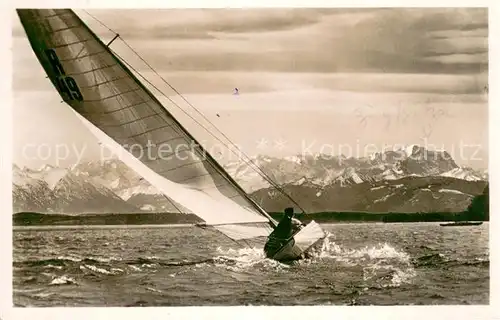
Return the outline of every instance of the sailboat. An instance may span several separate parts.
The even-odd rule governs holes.
[[[442,223],[439,225],[445,227],[462,226],[476,226],[481,225],[484,223],[480,221],[479,222],[461,221],[454,221],[456,222],[446,223]]]
[[[179,212],[194,214],[204,220],[204,226],[212,228],[238,243],[267,238],[278,223],[247,194],[244,190],[200,144],[193,136],[129,69],[129,64],[118,56],[110,47],[118,34],[106,45],[71,9],[18,9],[17,13],[33,50],[44,70],[63,100],[92,132],[126,164],[162,193]],[[316,222],[312,221],[285,242],[280,249],[266,256],[279,261],[298,260],[325,237],[325,233]],[[148,150],[148,157],[144,157],[144,150]]]

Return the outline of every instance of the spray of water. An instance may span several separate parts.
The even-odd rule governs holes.
[[[282,272],[286,272],[295,267],[300,268],[322,264],[335,263],[348,267],[361,266],[363,269],[363,278],[365,282],[375,283],[379,287],[396,286],[410,282],[415,276],[415,271],[411,263],[411,258],[409,254],[386,243],[381,243],[371,246],[367,246],[360,248],[349,248],[335,242],[332,234],[327,234],[324,240],[309,251],[307,259],[300,260],[293,264],[284,264],[277,261],[266,258],[261,248],[226,249],[218,248],[217,250],[219,254],[214,260],[215,265],[232,271],[239,272],[259,268],[266,270],[272,270]]]
[[[219,247],[217,250],[220,255],[215,258],[214,262],[216,266],[220,266],[233,271],[237,271],[246,270],[252,268],[259,268],[270,269],[278,271],[282,271],[287,270],[290,266],[271,259],[266,258],[262,249],[260,248],[255,248],[231,249],[225,250]]]

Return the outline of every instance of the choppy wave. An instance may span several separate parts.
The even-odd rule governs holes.
[[[71,284],[75,284],[77,283],[75,279],[71,277],[64,275],[58,277],[54,277],[50,283],[50,285],[56,285]]]
[[[60,256],[58,257],[35,260],[15,261],[13,266],[18,268],[27,267],[36,267],[43,266],[51,268],[55,268],[67,266],[76,263],[105,263],[113,261],[118,261],[121,259],[114,258],[100,257],[96,257],[80,258],[68,256]]]
[[[31,269],[36,268],[53,269],[60,272],[72,270],[75,275],[77,268],[83,274],[95,274],[103,276],[113,276],[137,272],[147,272],[151,270],[172,267],[192,267],[201,268],[208,266],[213,266],[236,272],[261,269],[280,272],[287,272],[294,268],[305,268],[312,265],[326,263],[335,263],[350,267],[361,267],[363,271],[363,279],[367,282],[371,282],[383,287],[390,286],[398,286],[404,283],[410,283],[416,274],[415,268],[443,265],[449,266],[462,264],[466,265],[489,266],[489,261],[485,259],[466,260],[462,261],[448,260],[444,254],[434,253],[412,258],[408,253],[387,243],[379,243],[375,245],[356,248],[347,247],[334,241],[332,236],[328,235],[321,244],[311,251],[308,258],[291,264],[287,264],[266,258],[261,248],[217,248],[217,255],[212,258],[197,260],[166,261],[154,255],[125,260],[119,257],[93,257],[59,256],[54,258],[20,261],[14,262],[14,266],[19,269]],[[59,277],[51,280],[50,284],[75,284],[76,280],[62,273]],[[174,278],[179,272],[169,274]]]
[[[20,237],[14,257],[14,284],[16,305],[45,305],[63,301],[58,305],[72,304],[76,301],[84,301],[79,305],[96,305],[100,303],[95,293],[104,287],[112,297],[113,291],[117,305],[184,305],[206,303],[223,304],[230,300],[232,304],[265,304],[268,300],[276,304],[286,304],[295,299],[306,304],[369,304],[383,297],[389,299],[401,292],[418,291],[429,299],[454,302],[456,294],[451,296],[449,287],[441,292],[423,292],[439,278],[440,286],[470,279],[476,283],[486,283],[484,290],[478,293],[487,292],[489,261],[486,249],[477,250],[473,247],[465,251],[454,242],[444,243],[441,236],[432,241],[421,241],[421,236],[405,230],[401,235],[403,241],[388,241],[389,237],[382,233],[376,237],[370,230],[361,235],[352,233],[353,226],[343,226],[350,233],[329,235],[311,251],[306,259],[290,263],[282,263],[266,258],[261,247],[235,249],[228,243],[214,241],[219,247],[207,245],[206,239],[193,238],[193,243],[182,244],[183,251],[174,250],[183,238],[163,235],[159,232],[154,237],[137,232],[136,236],[127,235],[127,242],[120,233],[100,235],[99,240],[109,245],[71,249],[75,244],[71,242],[72,235],[67,233],[57,238],[47,234],[27,235]],[[124,290],[135,292],[133,300],[140,296],[140,301],[129,301],[123,295]],[[46,246],[40,251],[39,239]],[[166,240],[172,244],[167,249],[164,245]],[[283,288],[292,293],[283,296]],[[74,237],[83,238],[90,236],[81,234]],[[486,301],[484,296],[477,301]],[[354,241],[348,241],[354,237],[359,237]]]
[[[452,258],[445,254],[441,253],[432,253],[428,254],[422,255],[413,259],[413,264],[417,267],[421,268],[430,267],[434,267],[449,268],[463,266],[489,267],[489,261],[488,257],[457,258]]]

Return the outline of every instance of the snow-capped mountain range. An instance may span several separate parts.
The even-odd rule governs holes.
[[[64,169],[47,166],[39,170],[34,170],[27,168],[22,169],[15,165],[13,167],[13,202],[14,212],[24,211],[73,213],[90,212],[138,212],[137,208],[129,204],[121,198],[113,191],[90,177],[88,173],[77,170]]]
[[[416,181],[458,181],[465,185],[473,184],[484,185],[488,174],[469,168],[459,167],[446,151],[430,151],[415,144],[395,151],[390,150],[361,158],[347,158],[343,156],[311,155],[300,155],[281,158],[259,155],[247,161],[229,163],[225,167],[229,174],[255,199],[262,203],[268,203],[263,207],[268,210],[274,210],[274,198],[269,183],[254,169],[257,167],[280,186],[291,189],[301,198],[304,193],[312,197],[302,201],[314,203],[320,202],[325,204],[312,206],[324,210],[337,210],[338,205],[333,200],[337,194],[357,193],[356,198],[363,197],[359,192],[367,192],[388,193],[375,199],[356,202],[365,204],[360,208],[370,209],[392,192],[388,185],[395,186]],[[61,212],[118,212],[167,211],[172,208],[167,199],[152,186],[118,159],[80,163],[70,168],[58,168],[46,165],[38,169],[23,168],[13,165],[13,195],[14,211]],[[482,190],[479,186],[470,196]],[[433,188],[441,195],[440,189]]]
[[[277,158],[266,156],[257,156],[248,161],[243,161],[229,164],[226,168],[231,175],[240,183],[247,192],[252,192],[270,186],[265,180],[251,168],[257,166],[276,182],[280,185],[308,183],[323,187],[334,184],[345,186],[367,182],[374,182],[388,180],[395,180],[410,176],[422,177],[435,176],[442,176],[460,179],[468,181],[476,181],[487,180],[487,174],[467,167],[459,167],[446,151],[430,151],[417,145],[413,145],[393,151],[389,150],[382,153],[376,153],[364,158],[347,158],[343,156],[329,156],[320,154]]]

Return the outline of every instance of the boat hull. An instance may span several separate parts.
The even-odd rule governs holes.
[[[325,238],[326,235],[319,225],[315,221],[311,221],[308,225],[298,231],[294,236],[287,240],[282,241],[278,249],[274,245],[269,249],[264,249],[267,257],[281,262],[297,260],[305,258],[309,250],[313,248],[318,243]],[[269,239],[268,242],[273,240]]]
[[[459,223],[453,222],[455,223],[446,223],[440,224],[440,226],[447,227],[465,226],[474,226],[481,225],[484,223],[482,222],[457,222]]]
[[[287,242],[274,254],[269,258],[271,258],[278,261],[290,261],[297,260],[303,258],[303,253],[304,253],[300,247],[295,244],[295,240],[292,238],[291,240]]]

